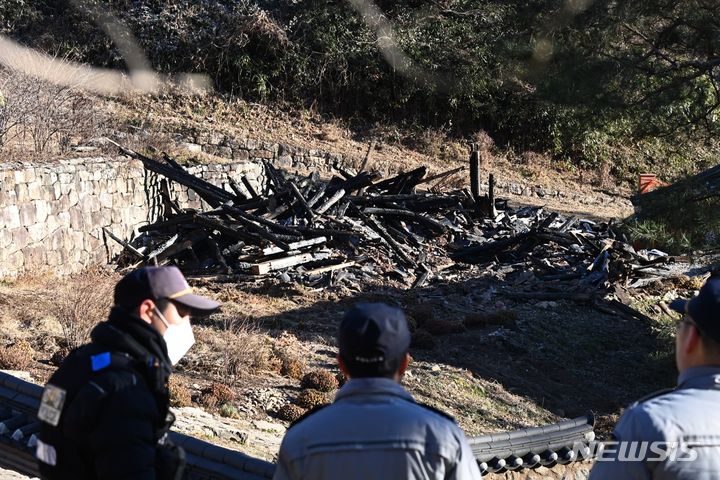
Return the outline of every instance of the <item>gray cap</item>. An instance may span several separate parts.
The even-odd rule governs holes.
[[[128,274],[119,281],[115,288],[114,295],[114,305],[130,308],[135,308],[147,299],[157,300],[162,299],[168,299],[183,305],[199,313],[209,313],[220,307],[219,303],[207,298],[194,294],[180,270],[174,266],[165,267],[143,267]]]

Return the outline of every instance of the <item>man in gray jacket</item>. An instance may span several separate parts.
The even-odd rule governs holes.
[[[311,412],[290,427],[282,443],[274,480],[294,479],[332,480],[375,479],[480,479],[481,475],[471,450],[464,435],[452,418],[434,409],[418,404],[400,384],[409,362],[410,335],[404,314],[398,309],[382,304],[359,304],[346,314],[339,328],[339,366],[349,380],[338,392],[333,404]]]
[[[710,278],[693,300],[676,300],[670,307],[684,315],[677,326],[676,341],[676,364],[680,373],[677,388],[656,393],[637,402],[626,410],[613,432],[613,441],[607,443],[604,450],[600,452],[590,476],[590,480],[654,479],[707,480],[720,478],[720,278]]]

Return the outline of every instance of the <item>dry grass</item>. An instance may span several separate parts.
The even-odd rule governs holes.
[[[251,319],[239,317],[221,317],[220,322],[215,322],[219,329],[197,326],[195,330],[197,345],[193,350],[197,363],[196,370],[205,374],[209,372],[216,375],[224,383],[234,386],[244,375],[253,374],[271,370],[279,370],[279,360],[272,354],[272,341],[265,334],[261,333],[258,327]]]
[[[0,369],[17,370],[26,370],[33,364],[34,351],[29,342],[21,340],[7,347],[0,349]]]
[[[192,396],[190,391],[180,380],[177,376],[171,376],[169,382],[170,405],[174,407],[188,407],[192,405]]]
[[[112,304],[113,292],[117,277],[99,272],[90,272],[73,276],[67,282],[62,282],[55,300],[56,315],[62,329],[63,346],[74,349],[88,341],[90,332],[95,325],[105,319]]]

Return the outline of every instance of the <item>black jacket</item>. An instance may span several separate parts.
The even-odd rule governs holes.
[[[119,309],[113,309],[108,321],[98,325],[91,333],[91,343],[74,350],[48,381],[39,414],[43,424],[39,435],[38,456],[41,476],[46,479],[129,479],[146,480],[181,478],[183,452],[166,443],[165,436],[174,419],[169,410],[169,396],[167,384],[171,369],[165,342],[159,333],[144,321]],[[60,412],[59,421],[52,411]]]

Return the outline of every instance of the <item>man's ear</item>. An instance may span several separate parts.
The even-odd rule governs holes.
[[[690,354],[696,352],[702,348],[702,343],[699,332],[695,324],[691,324],[689,331],[685,337],[683,345],[681,346],[686,354]]]
[[[154,311],[156,307],[154,301],[150,299],[146,299],[139,305],[138,310],[138,316],[148,324],[152,324],[152,316],[154,315]]]
[[[409,353],[406,353],[401,361],[400,367],[398,372],[400,376],[404,375],[404,374],[409,366],[409,365],[411,358]]]
[[[344,362],[340,356],[339,353],[336,358],[340,369],[346,379],[350,379],[351,378],[348,370]]]

